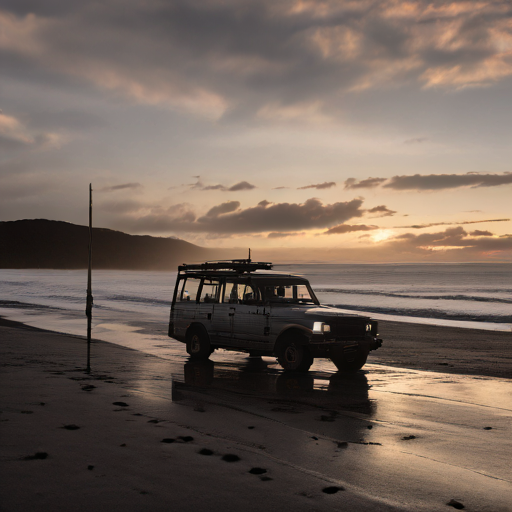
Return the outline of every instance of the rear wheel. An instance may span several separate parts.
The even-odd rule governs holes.
[[[187,336],[187,340],[186,347],[187,351],[191,358],[196,359],[208,359],[212,351],[208,334],[204,329],[198,328],[193,328]]]
[[[361,369],[365,364],[367,360],[368,353],[360,348],[358,350],[351,354],[335,355],[331,355],[330,359],[335,365],[339,371],[346,372],[355,372]]]
[[[293,340],[287,338],[281,345],[277,357],[279,363],[285,370],[303,372],[307,372],[313,363],[313,358],[308,348],[299,344]]]

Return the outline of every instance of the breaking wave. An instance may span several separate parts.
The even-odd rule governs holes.
[[[434,295],[410,294],[395,292],[387,292],[372,290],[362,290],[331,288],[314,288],[315,292],[324,293],[332,293],[352,295],[363,295],[380,296],[394,298],[406,298],[428,300],[441,300],[464,301],[484,302],[506,304],[512,304],[512,299],[493,297],[469,295],[464,295],[460,294],[456,295],[449,295],[440,294]],[[512,296],[512,290],[500,290],[500,293],[509,292]]]

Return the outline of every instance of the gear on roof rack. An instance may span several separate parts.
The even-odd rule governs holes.
[[[271,270],[273,265],[271,262],[253,262],[249,259],[236,259],[234,260],[227,260],[209,261],[199,264],[183,264],[178,267],[178,272],[217,270],[227,270],[239,273],[252,272],[258,270]]]

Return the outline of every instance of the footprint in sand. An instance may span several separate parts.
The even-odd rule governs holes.
[[[339,486],[331,486],[324,488],[322,491],[327,494],[334,494],[338,492],[339,491],[341,491],[346,490],[343,487]]]
[[[223,461],[230,462],[236,462],[241,460],[240,457],[234,454],[225,454],[222,458]]]
[[[43,460],[47,458],[48,457],[48,453],[44,452],[37,452],[33,455],[30,455],[22,458],[22,460]]]
[[[465,508],[463,504],[457,500],[451,499],[446,505],[450,506],[456,509],[460,510]]]
[[[258,467],[254,467],[249,470],[249,473],[257,475],[261,475],[262,474],[267,473],[267,470],[263,468]]]

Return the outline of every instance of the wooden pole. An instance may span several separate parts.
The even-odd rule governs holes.
[[[92,186],[90,183],[89,190],[89,246],[88,269],[87,294],[86,305],[87,327],[87,373],[90,373],[90,355],[91,337],[92,309],[93,305],[92,286],[91,280],[92,270]]]

